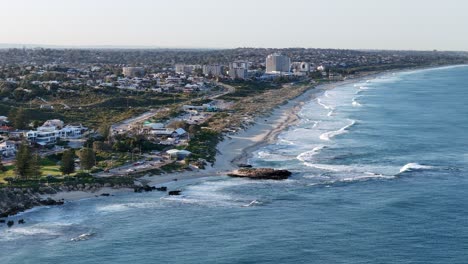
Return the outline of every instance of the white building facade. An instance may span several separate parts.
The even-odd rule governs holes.
[[[36,131],[29,131],[25,133],[26,138],[32,143],[36,143],[40,145],[49,145],[54,144],[60,139],[65,139],[80,138],[84,132],[88,129],[80,125],[68,125],[62,128],[51,124],[48,120],[46,123],[42,126],[37,128]]]
[[[224,67],[221,65],[204,65],[203,68],[203,74],[206,75],[210,75],[212,76],[219,77],[224,75]]]
[[[5,141],[0,143],[0,153],[1,155],[6,157],[10,156],[14,156],[15,155],[17,150],[16,146],[13,142],[9,141]]]
[[[266,73],[272,74],[277,73],[289,73],[290,71],[291,61],[289,57],[282,55],[278,53],[273,53],[275,54],[268,55],[266,59]]]
[[[238,61],[230,63],[229,68],[229,76],[234,79],[247,79],[248,77],[248,73],[249,63],[244,61]]]

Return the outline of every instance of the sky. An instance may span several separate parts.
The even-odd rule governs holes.
[[[93,0],[0,0],[0,44],[34,44],[68,46],[136,46],[190,48],[223,48],[252,47],[281,48],[294,47],[317,48],[362,49],[437,50],[468,50],[468,1],[462,0],[294,0],[287,1],[271,0]]]

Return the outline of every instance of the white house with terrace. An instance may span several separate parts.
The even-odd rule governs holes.
[[[52,145],[56,143],[60,139],[71,139],[80,138],[87,128],[81,125],[67,125],[63,127],[63,122],[59,120],[48,120],[41,126],[36,129],[36,131],[30,131],[26,132],[26,137],[30,142],[39,144],[40,145]]]

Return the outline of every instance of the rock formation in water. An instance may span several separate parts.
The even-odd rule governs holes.
[[[242,168],[237,170],[236,170],[228,174],[228,176],[235,177],[242,177],[254,179],[261,179],[282,180],[286,179],[293,174],[289,171],[285,170],[277,170],[269,168]]]

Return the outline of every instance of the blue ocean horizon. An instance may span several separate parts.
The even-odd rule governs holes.
[[[298,114],[300,122],[282,132],[277,141],[254,152],[249,162],[256,166],[289,169],[294,175],[286,181],[257,181],[219,176],[169,183],[167,187],[181,189],[183,195],[170,197],[162,193],[120,194],[112,197],[87,199],[68,203],[63,206],[35,208],[16,217],[26,219],[28,223],[10,228],[0,227],[0,263],[181,263],[433,263],[468,263],[468,195],[468,65],[389,73],[329,90],[304,105]]]

